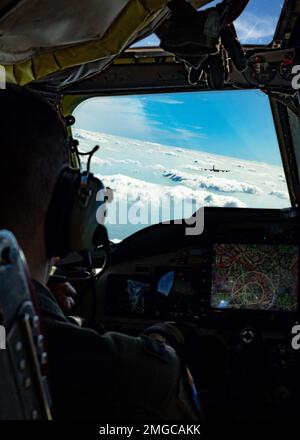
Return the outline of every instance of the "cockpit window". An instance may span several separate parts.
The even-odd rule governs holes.
[[[108,228],[112,239],[119,240],[148,225],[177,218],[187,218],[200,206],[255,208],[286,208],[291,206],[268,96],[260,91],[243,91],[202,92],[90,98],[78,106],[74,113],[76,120],[74,135],[79,141],[81,151],[87,151],[97,144],[101,147],[92,161],[92,171],[101,177],[105,184],[114,190],[115,200],[109,207]]]
[[[235,24],[238,35],[242,43],[247,44],[267,44],[272,41],[284,2],[284,0],[251,0],[245,10],[237,20]]]
[[[250,0],[248,6],[235,23],[236,28],[240,41],[244,44],[267,44],[272,41],[284,2],[284,0]],[[133,47],[140,47],[159,46],[159,39],[153,34],[148,37],[134,44]],[[222,0],[215,0],[204,8],[214,6]]]

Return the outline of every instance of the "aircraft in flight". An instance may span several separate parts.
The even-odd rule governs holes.
[[[212,168],[203,168],[200,170],[204,171],[208,171],[218,173],[222,172],[223,173],[227,173],[231,171],[232,170],[225,169],[221,169],[215,168],[215,166],[214,164]]]

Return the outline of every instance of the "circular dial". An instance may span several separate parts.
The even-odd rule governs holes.
[[[292,81],[294,74],[293,76],[292,70],[296,63],[292,54],[286,54],[284,58],[282,62],[281,61],[280,69],[279,69],[281,77],[287,81]]]
[[[248,81],[257,85],[264,85],[271,82],[275,78],[277,71],[276,66],[268,63],[263,56],[255,56],[249,60],[248,64],[248,68],[245,72],[245,75]]]

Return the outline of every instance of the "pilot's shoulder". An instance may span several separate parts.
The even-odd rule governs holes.
[[[174,362],[174,358],[176,358],[176,356],[175,352],[171,347],[166,344],[157,341],[151,338],[146,336],[142,336],[141,338],[142,342],[143,350],[148,356],[154,357],[167,364],[171,362]]]
[[[105,336],[111,343],[113,348],[117,353],[120,362],[124,359],[127,363],[131,356],[133,357],[135,363],[137,361],[135,357],[139,357],[139,362],[147,362],[166,365],[177,364],[178,360],[175,350],[168,345],[157,341],[147,336],[134,337],[123,334],[112,332],[108,332]]]

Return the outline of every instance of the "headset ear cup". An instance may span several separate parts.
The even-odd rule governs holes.
[[[97,245],[103,244],[106,239],[107,235],[97,233],[97,229],[99,225],[97,213],[100,208],[105,208],[105,190],[102,182],[91,174],[87,173],[81,174],[79,170],[66,167],[62,171],[56,184],[46,218],[45,231],[46,247],[49,257],[57,256],[62,257],[71,252],[78,252],[92,248]],[[103,243],[100,240],[100,234],[103,238]]]
[[[98,211],[105,211],[105,192],[103,184],[99,179],[94,177],[92,174],[83,175],[86,186],[83,190],[83,194],[88,193],[88,197],[81,197],[82,188],[78,189],[74,204],[72,208],[72,212],[69,224],[68,232],[69,242],[69,249],[73,251],[81,251],[92,248],[97,245],[103,244],[97,240],[98,236],[96,232],[99,225],[104,223],[104,216],[99,215]]]
[[[69,226],[74,204],[76,199],[80,183],[80,171],[66,166],[61,172],[56,184],[54,190],[47,214],[45,226],[45,235],[46,247],[49,257],[57,256],[61,257],[65,255],[69,252],[68,231]]]

